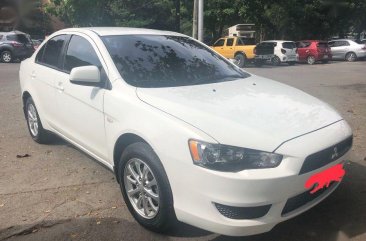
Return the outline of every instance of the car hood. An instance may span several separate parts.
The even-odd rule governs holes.
[[[316,98],[290,86],[271,80],[252,75],[248,78],[218,83],[191,86],[160,88],[137,88],[136,93],[141,100],[200,129],[212,137],[218,142],[224,144],[268,151],[273,151],[285,141],[313,131],[343,119],[332,107]]]

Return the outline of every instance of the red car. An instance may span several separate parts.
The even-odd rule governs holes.
[[[316,62],[321,61],[322,63],[326,63],[330,60],[332,59],[332,54],[327,42],[326,41],[310,40],[302,40],[304,41],[299,41],[295,44],[297,44],[299,58],[299,62],[306,62],[309,64],[313,64]]]

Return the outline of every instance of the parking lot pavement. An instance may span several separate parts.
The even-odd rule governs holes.
[[[328,102],[337,109],[350,124],[354,132],[354,143],[351,155],[351,161],[344,181],[336,191],[323,202],[304,214],[278,225],[270,233],[242,238],[233,238],[217,235],[182,224],[167,235],[155,234],[140,227],[129,214],[113,174],[88,156],[61,140],[56,140],[52,145],[38,145],[30,139],[22,112],[18,78],[19,64],[0,64],[0,240],[200,240],[289,241],[307,241],[366,240],[366,67],[366,61],[350,63],[338,62],[327,64],[284,66],[277,67],[265,66],[261,68],[248,67],[246,70],[254,74],[271,78],[298,88]],[[22,158],[15,157],[26,154],[31,156]]]

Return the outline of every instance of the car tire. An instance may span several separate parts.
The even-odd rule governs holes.
[[[357,55],[353,52],[348,52],[345,57],[345,60],[349,62],[353,62],[357,60]]]
[[[287,63],[291,66],[292,66],[296,64],[296,62],[295,61],[291,61]]]
[[[25,109],[25,115],[29,132],[31,136],[34,141],[40,144],[45,144],[49,143],[51,139],[51,135],[48,131],[44,129],[42,124],[37,110],[34,102],[32,98],[30,97],[26,100]]]
[[[122,194],[126,204],[129,210],[137,222],[146,228],[155,232],[163,233],[174,226],[177,221],[174,210],[173,203],[173,197],[168,179],[163,166],[158,157],[150,146],[143,142],[137,142],[126,147],[122,154],[117,167],[117,178],[119,181]],[[146,167],[146,174],[144,174]]]
[[[235,55],[234,60],[235,58],[235,63],[238,67],[242,68],[245,67],[247,59],[246,58],[244,54],[240,53],[239,53]]]
[[[309,65],[311,65],[315,64],[316,60],[314,56],[310,55],[309,55],[306,60]]]
[[[13,61],[13,57],[12,52],[8,50],[3,50],[5,51],[2,51],[0,56],[1,58],[1,62],[6,63],[11,63]]]
[[[279,57],[278,56],[274,56],[271,60],[273,66],[279,66],[281,63],[281,61]]]

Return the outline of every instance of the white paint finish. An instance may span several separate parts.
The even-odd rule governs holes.
[[[314,172],[299,176],[297,174],[306,156],[340,141],[351,134],[350,128],[334,110],[326,104],[315,98],[289,86],[253,75],[246,79],[214,84],[158,89],[138,89],[129,85],[123,81],[102,41],[98,35],[139,34],[171,34],[165,31],[117,28],[86,28],[82,29],[66,29],[51,35],[50,38],[58,34],[78,34],[88,39],[100,59],[112,86],[111,90],[71,84],[69,74],[39,65],[34,62],[35,54],[21,64],[20,72],[21,92],[28,91],[34,99],[45,128],[58,134],[112,169],[114,164],[113,155],[115,144],[118,138],[125,133],[134,133],[150,144],[160,159],[167,174],[173,193],[175,210],[179,220],[211,231],[229,235],[247,235],[268,231],[277,223],[297,215],[321,201],[325,196],[285,217],[280,216],[284,203],[288,198],[304,191],[303,185],[306,178]],[[228,173],[209,170],[193,165],[187,142],[191,138],[198,139],[203,141],[271,151],[284,142],[277,151],[285,156],[278,168],[255,170],[246,170],[236,173]],[[215,201],[224,204],[238,206],[255,206],[263,204],[273,204],[269,213],[263,217],[255,220],[231,220],[222,216],[213,205]],[[31,80],[33,71],[37,72],[37,78]],[[333,164],[330,164],[315,171],[320,171]],[[44,82],[50,82],[48,91]],[[285,141],[300,135],[304,135],[289,141]]]
[[[101,80],[100,71],[97,66],[82,66],[84,67],[79,67],[73,68],[70,74],[70,78],[69,76],[70,81],[72,81],[76,83],[79,82],[84,83],[82,82],[87,82],[91,84],[96,84],[100,83]]]
[[[278,82],[255,76],[245,79],[213,84],[170,88],[139,88],[136,93],[144,101],[189,123],[209,134],[220,143],[224,144],[268,151],[272,151],[283,142],[289,139],[315,130],[342,119],[329,105],[301,91]]]
[[[281,40],[267,40],[262,42],[273,42],[277,43],[277,44],[274,49],[274,55],[275,55],[280,58],[281,62],[290,62],[288,61],[295,62],[293,61],[297,62],[298,60],[298,55],[296,52],[296,48],[292,49],[285,48],[281,45],[285,42],[293,42],[296,46],[295,42],[291,41]],[[287,50],[286,51],[286,53],[284,55],[281,51],[281,49]]]

